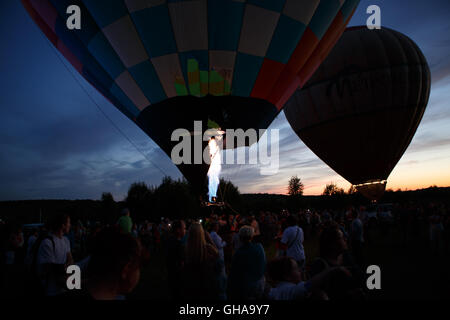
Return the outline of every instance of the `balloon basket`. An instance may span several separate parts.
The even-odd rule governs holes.
[[[206,207],[224,207],[225,205],[225,203],[223,202],[203,202],[203,206]]]

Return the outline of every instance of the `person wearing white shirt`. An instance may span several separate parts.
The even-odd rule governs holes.
[[[220,223],[216,222],[212,224],[212,230],[210,233],[210,235],[215,245],[218,250],[220,258],[223,260],[224,260],[224,247],[226,246],[226,242],[222,240],[222,239],[218,234],[219,228],[219,224]]]
[[[32,234],[29,237],[27,243],[27,250],[30,251],[34,244],[37,239],[38,233],[38,231],[37,230],[33,230]]]
[[[302,281],[302,275],[299,267],[294,259],[289,257],[279,257],[268,263],[268,274],[271,280],[277,284],[268,292],[267,298],[270,300],[297,300],[306,298],[309,294],[311,290],[311,282],[306,282]]]
[[[319,290],[321,288],[328,282],[332,275],[338,272],[342,272],[348,275],[348,270],[342,267],[333,267],[313,277],[307,281],[302,281],[302,274],[300,268],[295,260],[289,257],[280,257],[271,261],[268,265],[268,273],[270,278],[276,283],[275,287],[271,288],[266,296],[270,300],[289,300],[287,301],[306,299],[312,292],[321,293],[320,298],[325,299],[329,298]]]
[[[305,254],[303,245],[304,239],[304,234],[302,229],[298,225],[298,221],[296,217],[291,214],[287,219],[288,226],[284,231],[281,240],[281,249],[286,251],[286,256],[293,258],[298,263],[300,267],[303,267],[305,260]]]
[[[47,296],[54,296],[65,292],[65,270],[69,265],[73,264],[69,239],[63,235],[70,231],[70,217],[66,215],[56,216],[51,227],[51,232],[48,237],[41,241],[37,254],[37,260],[36,262],[37,272],[44,288]]]
[[[362,243],[364,242],[363,228],[363,224],[360,218],[359,218],[357,214],[355,214],[351,226],[351,230],[352,240],[355,241]]]
[[[260,234],[259,222],[256,220],[255,216],[252,216],[251,218],[251,222],[250,226],[254,228],[254,236],[256,237],[260,236],[261,232]]]
[[[352,253],[355,259],[356,263],[361,267],[364,263],[363,251],[364,239],[364,233],[363,224],[361,220],[357,211],[353,211],[353,220],[351,224],[351,243]]]
[[[239,233],[237,232],[233,235],[232,239],[233,253],[233,254],[240,248],[242,244],[240,240]]]

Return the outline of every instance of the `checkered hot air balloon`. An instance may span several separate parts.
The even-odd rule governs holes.
[[[145,132],[169,155],[175,143],[170,140],[173,130],[183,127],[192,131],[194,120],[202,121],[205,129],[209,123],[215,123],[223,129],[266,129],[298,86],[325,58],[323,53],[334,44],[344,30],[359,2],[354,0],[22,0],[27,11],[48,38],[81,75]],[[181,164],[177,167],[193,185],[199,187],[204,185],[208,165]],[[81,8],[82,30],[70,30],[66,27],[67,7],[77,5]]]

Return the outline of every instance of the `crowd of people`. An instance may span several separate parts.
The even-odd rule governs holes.
[[[284,210],[278,213],[266,212],[245,216],[218,209],[202,219],[171,220],[163,217],[159,222],[142,221],[138,223],[133,223],[132,214],[128,209],[124,209],[116,224],[109,225],[77,221],[73,225],[69,215],[56,215],[45,226],[13,227],[1,221],[1,267],[3,294],[20,296],[95,299],[124,299],[140,282],[140,271],[156,257],[163,257],[167,275],[167,284],[171,299],[179,300],[233,300],[366,299],[365,246],[370,240],[370,230],[376,228],[383,234],[388,234],[393,225],[397,226],[405,245],[414,242],[421,224],[428,223],[430,249],[437,254],[449,251],[449,240],[450,218],[446,206],[441,204],[414,205],[406,204],[373,208],[351,207],[344,210],[317,210],[303,209],[294,213]],[[82,290],[68,290],[66,267],[77,264],[82,272]],[[304,248],[304,238],[317,238],[318,251],[313,257]]]

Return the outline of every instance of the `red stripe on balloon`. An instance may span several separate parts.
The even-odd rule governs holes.
[[[56,47],[61,53],[77,71],[81,74],[83,74],[83,64],[70,50],[63,42],[59,39]]]
[[[50,1],[42,0],[30,0],[30,2],[34,9],[47,24],[51,30],[55,33],[56,33],[55,29],[56,23],[57,17],[58,19],[58,14],[54,7],[48,2]]]
[[[280,110],[281,110],[287,102],[292,96],[300,85],[300,80],[297,75],[292,81],[289,86],[290,87],[287,87],[284,93],[275,105],[279,111]]]
[[[341,10],[338,14],[328,30],[310,58],[306,64],[304,68],[302,68],[298,75],[300,80],[300,87],[303,87],[319,67],[323,61],[327,58],[329,54],[336,44],[341,37],[346,27],[355,12],[355,8],[351,14],[346,21],[343,20],[343,16]]]
[[[45,6],[44,1],[26,0],[22,0],[23,5],[33,19],[42,31],[51,42],[58,50],[72,65],[78,72],[82,74],[83,70],[83,64],[58,37],[55,33],[54,28],[50,28],[49,23],[53,23],[53,27],[56,23],[56,18],[53,14],[57,12],[48,2]],[[48,13],[45,15],[46,20],[42,19],[43,12]],[[39,3],[38,7],[31,3]]]
[[[319,40],[309,27],[308,27],[293,53],[287,65],[278,78],[276,86],[272,90],[267,100],[281,109],[283,105],[279,102],[284,99],[285,94],[292,95],[295,91],[295,87],[292,91],[292,84],[296,82],[297,74],[304,65],[318,44]],[[287,89],[290,92],[286,92]]]
[[[298,73],[304,65],[320,41],[311,29],[308,26],[303,36],[293,53],[286,67],[297,73]]]
[[[255,98],[259,98],[266,99],[272,89],[275,85],[282,71],[285,67],[285,64],[269,59],[265,58],[256,80],[252,91],[250,96]]]
[[[35,22],[46,36],[52,44],[56,46],[58,39],[58,38],[54,32],[48,25],[41,17],[31,4],[29,0],[22,0],[22,3],[24,7]]]

